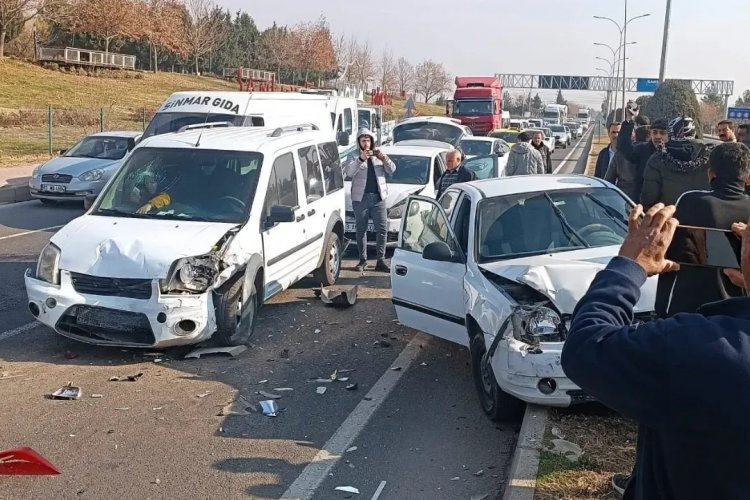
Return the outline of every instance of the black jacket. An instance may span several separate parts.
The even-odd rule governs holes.
[[[652,142],[637,142],[635,143],[631,140],[634,126],[633,122],[623,122],[617,140],[617,151],[621,153],[627,160],[635,165],[636,173],[634,191],[639,194],[632,199],[637,203],[640,202],[640,195],[643,178],[643,173],[646,167],[647,162],[656,150]]]
[[[599,152],[597,159],[594,173],[594,177],[604,179],[610,163],[610,158],[609,154],[610,146],[608,146]]]
[[[675,204],[682,194],[689,191],[709,189],[708,170],[708,160],[712,147],[692,139],[680,141],[669,141],[664,150],[655,152],[648,161],[644,173],[640,201],[646,209],[660,202],[666,205]]]
[[[748,420],[750,407],[750,297],[736,298],[704,306],[698,314],[681,314],[669,319],[632,325],[634,306],[640,298],[640,288],[646,281],[646,275],[641,267],[627,258],[616,257],[596,277],[574,311],[568,336],[562,350],[561,363],[565,374],[584,391],[611,408],[637,421],[639,426],[634,473],[624,498],[643,500],[702,500],[711,499],[734,500],[747,499],[750,491],[750,477],[746,465],[750,463],[750,426]]]
[[[700,267],[682,266],[679,272],[659,275],[656,302],[656,311],[662,317],[670,316],[682,312],[694,312],[703,304],[743,295],[742,290],[734,286],[719,269]],[[734,222],[747,222],[750,217],[750,197],[744,193],[745,179],[728,180],[716,178],[711,185],[713,191],[701,191],[687,192],[679,199],[675,216],[681,225],[685,225],[729,230]],[[690,249],[695,247],[690,234],[679,228],[667,253],[668,259],[692,262]]]
[[[614,184],[628,196],[631,200],[638,201],[640,197],[640,192],[642,181],[642,177],[637,170],[637,166],[633,163],[629,161],[618,151],[614,157],[607,170],[604,177],[605,180]]]
[[[454,183],[459,183],[468,182],[476,180],[476,174],[472,171],[466,168],[462,165],[459,165],[458,170],[458,180]],[[439,199],[443,192],[442,185],[443,179],[448,172],[446,169],[437,181],[436,186],[438,191],[436,195],[436,199]]]
[[[545,167],[545,174],[551,174],[552,172],[551,151],[544,143],[540,143],[540,146],[538,147],[531,143],[534,148],[537,149],[542,156]]]

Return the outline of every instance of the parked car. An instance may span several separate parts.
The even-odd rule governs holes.
[[[544,120],[540,119],[530,119],[528,120],[529,124],[529,128],[539,128],[545,126],[545,124]]]
[[[380,148],[396,165],[396,170],[390,174],[386,174],[389,193],[386,202],[388,221],[387,246],[395,246],[398,240],[401,216],[408,196],[415,193],[434,198],[437,193],[437,181],[445,170],[445,156],[447,151],[455,148],[444,143],[436,143],[440,145],[444,144],[451,149],[426,145],[403,145],[407,142],[411,143],[416,141],[406,141],[393,146],[385,146]],[[345,224],[345,236],[352,241],[356,235],[356,224],[351,199],[351,180],[345,176],[346,215]],[[368,244],[374,245],[376,241],[374,223],[370,221],[367,228],[368,236]]]
[[[507,143],[501,139],[483,136],[473,136],[473,137],[461,139],[459,146],[465,155],[466,159],[472,158],[476,156],[480,156],[492,154],[499,154],[506,155],[509,151],[509,147]]]
[[[391,262],[392,298],[400,324],[470,348],[472,373],[482,409],[492,419],[512,418],[524,402],[563,407],[592,399],[567,378],[560,365],[560,358],[574,309],[595,276],[617,254],[627,233],[628,215],[633,203],[611,185],[598,179],[582,176],[555,176],[515,176],[451,185],[439,201],[417,196],[409,197],[402,221],[401,236]],[[653,319],[656,277],[651,277],[643,287],[641,297],[635,308],[634,322]]]
[[[566,122],[564,126],[568,126],[574,139],[582,138],[584,132],[583,128],[581,124],[577,122]]]
[[[517,137],[520,132],[518,130],[504,129],[499,129],[491,132],[488,136],[489,137],[501,139],[509,144],[513,144],[517,142]]]
[[[570,143],[571,139],[569,134],[564,125],[550,125],[549,127],[552,132],[555,142],[555,146],[560,145],[565,150]]]
[[[87,343],[131,347],[163,347],[198,343],[213,337],[221,345],[247,344],[254,330],[259,308],[264,302],[312,272],[316,283],[335,284],[341,266],[345,200],[343,176],[334,132],[317,130],[317,126],[299,125],[285,128],[241,127],[190,130],[153,136],[142,141],[131,153],[87,213],[64,226],[42,251],[35,269],[28,269],[25,278],[29,309],[36,319],[64,336]]]
[[[467,126],[461,124],[460,120],[452,118],[436,116],[417,116],[419,117],[408,118],[397,123],[393,129],[393,145],[405,140],[422,139],[445,142],[456,148],[465,136],[473,136],[471,129]]]
[[[123,159],[134,147],[141,132],[106,132],[89,135],[67,150],[61,150],[59,156],[48,161],[33,170],[29,183],[30,193],[32,197],[46,204],[74,200],[83,202],[86,196],[98,195],[106,183],[118,169]]]

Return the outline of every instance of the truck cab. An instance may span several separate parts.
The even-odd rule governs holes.
[[[456,77],[455,82],[456,88],[453,100],[448,102],[452,105],[452,111],[446,110],[452,117],[460,120],[462,124],[468,126],[474,135],[487,135],[493,130],[502,128],[503,124],[502,95],[502,87],[498,78],[494,77]]]

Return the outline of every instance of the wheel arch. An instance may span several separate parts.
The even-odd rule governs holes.
[[[331,232],[335,233],[339,238],[340,243],[343,249],[344,241],[344,223],[340,213],[338,211],[334,211],[328,221],[326,229],[324,233],[324,243],[316,268],[322,266],[326,253],[326,247],[325,242],[328,236]]]

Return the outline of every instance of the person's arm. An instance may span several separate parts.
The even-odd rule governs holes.
[[[144,214],[149,212],[155,209],[159,209],[169,205],[171,202],[171,197],[167,192],[162,192],[151,199],[137,210],[137,213]]]
[[[646,210],[660,201],[659,200],[661,193],[661,175],[659,170],[655,164],[652,157],[648,162],[644,171],[643,178],[643,183],[640,198],[640,202]]]
[[[362,161],[360,155],[356,155],[349,158],[346,162],[344,168],[347,177],[353,178],[355,174],[359,171],[367,168],[367,161]]]
[[[632,139],[632,135],[634,127],[633,122],[626,121],[621,124],[621,128],[617,140],[617,151],[621,153],[627,160],[636,163],[638,162],[638,155]]]
[[[383,158],[381,160],[383,163],[383,167],[386,173],[391,174],[396,171],[396,165],[387,155],[383,154]]]
[[[604,270],[597,274],[588,291],[575,307],[569,333],[562,351],[561,364],[566,375],[583,390],[607,406],[627,416],[657,429],[664,417],[665,391],[665,373],[666,337],[670,322],[653,322],[632,326],[634,307],[640,297],[640,289],[648,278],[643,268],[634,261],[624,257],[615,257]]]
[[[618,172],[617,170],[618,162],[619,164],[617,154],[616,154],[612,162],[610,162],[603,177],[607,181],[613,184],[616,184],[618,177]]]

